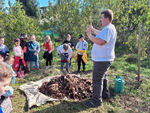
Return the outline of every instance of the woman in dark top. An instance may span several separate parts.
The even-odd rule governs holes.
[[[64,45],[65,43],[69,45],[72,50],[73,51],[74,47],[74,45],[71,40],[71,35],[69,34],[68,33],[67,38],[63,43]],[[69,67],[71,67],[71,60],[70,58]],[[72,56],[73,58],[73,53],[72,51]]]

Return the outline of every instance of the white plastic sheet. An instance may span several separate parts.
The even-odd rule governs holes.
[[[48,101],[58,101],[58,99],[51,98],[45,95],[38,91],[40,90],[37,90],[41,87],[42,83],[47,82],[48,82],[55,76],[51,77],[53,76],[49,77],[47,77],[38,81],[34,82],[32,81],[28,83],[26,83],[20,86],[19,89],[21,90],[26,94],[28,103],[28,107],[30,108],[35,105],[39,106],[46,103]]]

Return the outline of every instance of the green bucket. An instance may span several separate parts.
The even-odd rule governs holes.
[[[124,91],[124,81],[122,77],[121,76],[117,76],[115,80],[114,92],[117,93],[121,93],[121,95]]]

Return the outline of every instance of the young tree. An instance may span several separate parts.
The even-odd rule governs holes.
[[[63,39],[66,34],[68,33],[72,33],[77,34],[80,30],[80,32],[84,31],[78,27],[80,22],[81,18],[79,11],[79,2],[74,0],[58,0],[55,5],[50,4],[48,9],[49,9],[47,13],[45,14],[46,20],[44,26],[45,24],[49,25],[47,27],[47,29],[53,30],[51,31],[56,32],[60,34],[61,39]]]
[[[10,49],[13,47],[14,39],[20,36],[21,33],[32,34],[33,34],[37,35],[39,32],[39,28],[36,23],[36,22],[33,18],[29,17],[24,13],[26,12],[22,9],[22,5],[18,3],[15,4],[10,8],[8,13],[0,13],[0,18],[1,18],[0,20],[3,25],[0,30],[5,34],[6,38],[6,43]]]
[[[73,39],[78,40],[78,35],[82,33],[84,34],[87,27],[89,25],[93,18],[92,19],[93,10],[89,10],[88,7],[85,6],[83,1],[79,0],[80,1],[74,0],[57,0],[55,4],[54,5],[50,4],[49,6],[49,10],[45,15],[46,20],[44,26],[47,25],[47,29],[49,29],[60,34],[60,39],[64,39],[66,34],[70,33],[73,34]],[[96,1],[94,0],[95,1],[89,1],[93,3]],[[87,4],[91,4],[88,2],[87,0]]]
[[[4,6],[4,0],[0,0],[0,10],[2,10]]]
[[[22,3],[23,7],[23,8],[28,16],[30,16],[35,17],[39,19],[40,17],[40,7],[38,2],[36,1],[38,0],[16,0]]]

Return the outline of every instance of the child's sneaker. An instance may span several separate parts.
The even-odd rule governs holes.
[[[48,67],[50,66],[46,66],[46,69],[50,68]]]
[[[51,64],[49,67],[50,68],[52,68]]]

